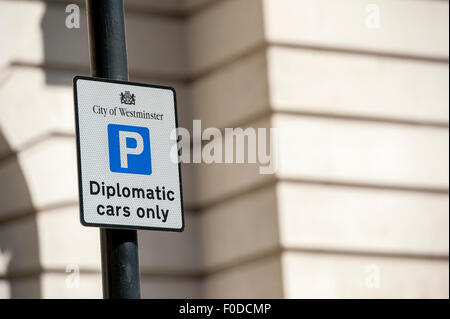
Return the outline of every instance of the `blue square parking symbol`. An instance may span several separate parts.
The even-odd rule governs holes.
[[[148,175],[152,174],[150,143],[150,138],[149,129],[145,127],[112,124],[108,124],[107,128],[108,132],[109,158],[110,169],[112,172],[123,173]]]

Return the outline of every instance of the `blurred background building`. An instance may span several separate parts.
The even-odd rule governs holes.
[[[189,297],[339,298],[354,297],[368,298],[449,297],[449,4],[441,0],[125,0],[128,55],[130,80],[175,86],[178,96],[180,126],[191,127],[193,119],[202,119],[202,127],[278,127],[283,133],[277,145],[279,170],[273,175],[259,175],[259,164],[188,164],[182,167],[187,228],[184,233],[139,231],[142,294],[144,298]],[[75,74],[89,75],[89,55],[84,1],[0,1],[0,298],[101,298],[99,229],[82,227],[79,222],[72,87],[70,82]],[[66,7],[70,2],[80,6],[80,28],[66,28]]]

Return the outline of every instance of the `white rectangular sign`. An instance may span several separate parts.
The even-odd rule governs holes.
[[[175,90],[170,87],[77,76],[74,79],[75,114],[77,143],[80,208],[80,218],[83,225],[96,227],[184,231],[184,222],[180,165],[177,161],[176,131],[177,123]]]

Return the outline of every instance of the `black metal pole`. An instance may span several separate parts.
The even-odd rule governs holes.
[[[91,76],[121,80],[128,80],[128,75],[123,6],[123,0],[86,0],[89,38],[91,70]],[[135,230],[121,230],[101,228],[100,231],[102,266],[103,293],[104,298],[140,298],[140,290],[137,233]]]

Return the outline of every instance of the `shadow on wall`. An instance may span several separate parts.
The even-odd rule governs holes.
[[[40,279],[41,268],[39,259],[38,230],[36,215],[27,183],[17,156],[11,149],[0,127],[0,298],[39,298],[41,294]]]
[[[80,11],[80,28],[74,28],[70,29],[66,27],[66,17],[70,14],[65,12],[66,4],[51,3],[46,5],[45,13],[42,17],[41,24],[43,39],[44,59],[46,79],[47,84],[52,85],[58,85],[71,86],[73,76],[77,75],[89,75],[89,52],[87,30],[86,12],[84,6],[79,5]],[[64,77],[58,76],[59,72],[66,70]]]
[[[11,148],[7,138],[0,127],[0,298],[42,298],[41,285],[42,266],[40,261],[38,224],[36,211],[33,207],[32,200],[27,181],[22,169],[18,155]],[[80,29],[69,29],[65,27],[65,20],[67,15],[65,12],[66,4],[47,4],[41,20],[41,25],[43,37],[44,57],[43,63],[47,85],[72,86],[72,77],[77,74],[89,74],[89,56],[85,9],[80,9]]]

